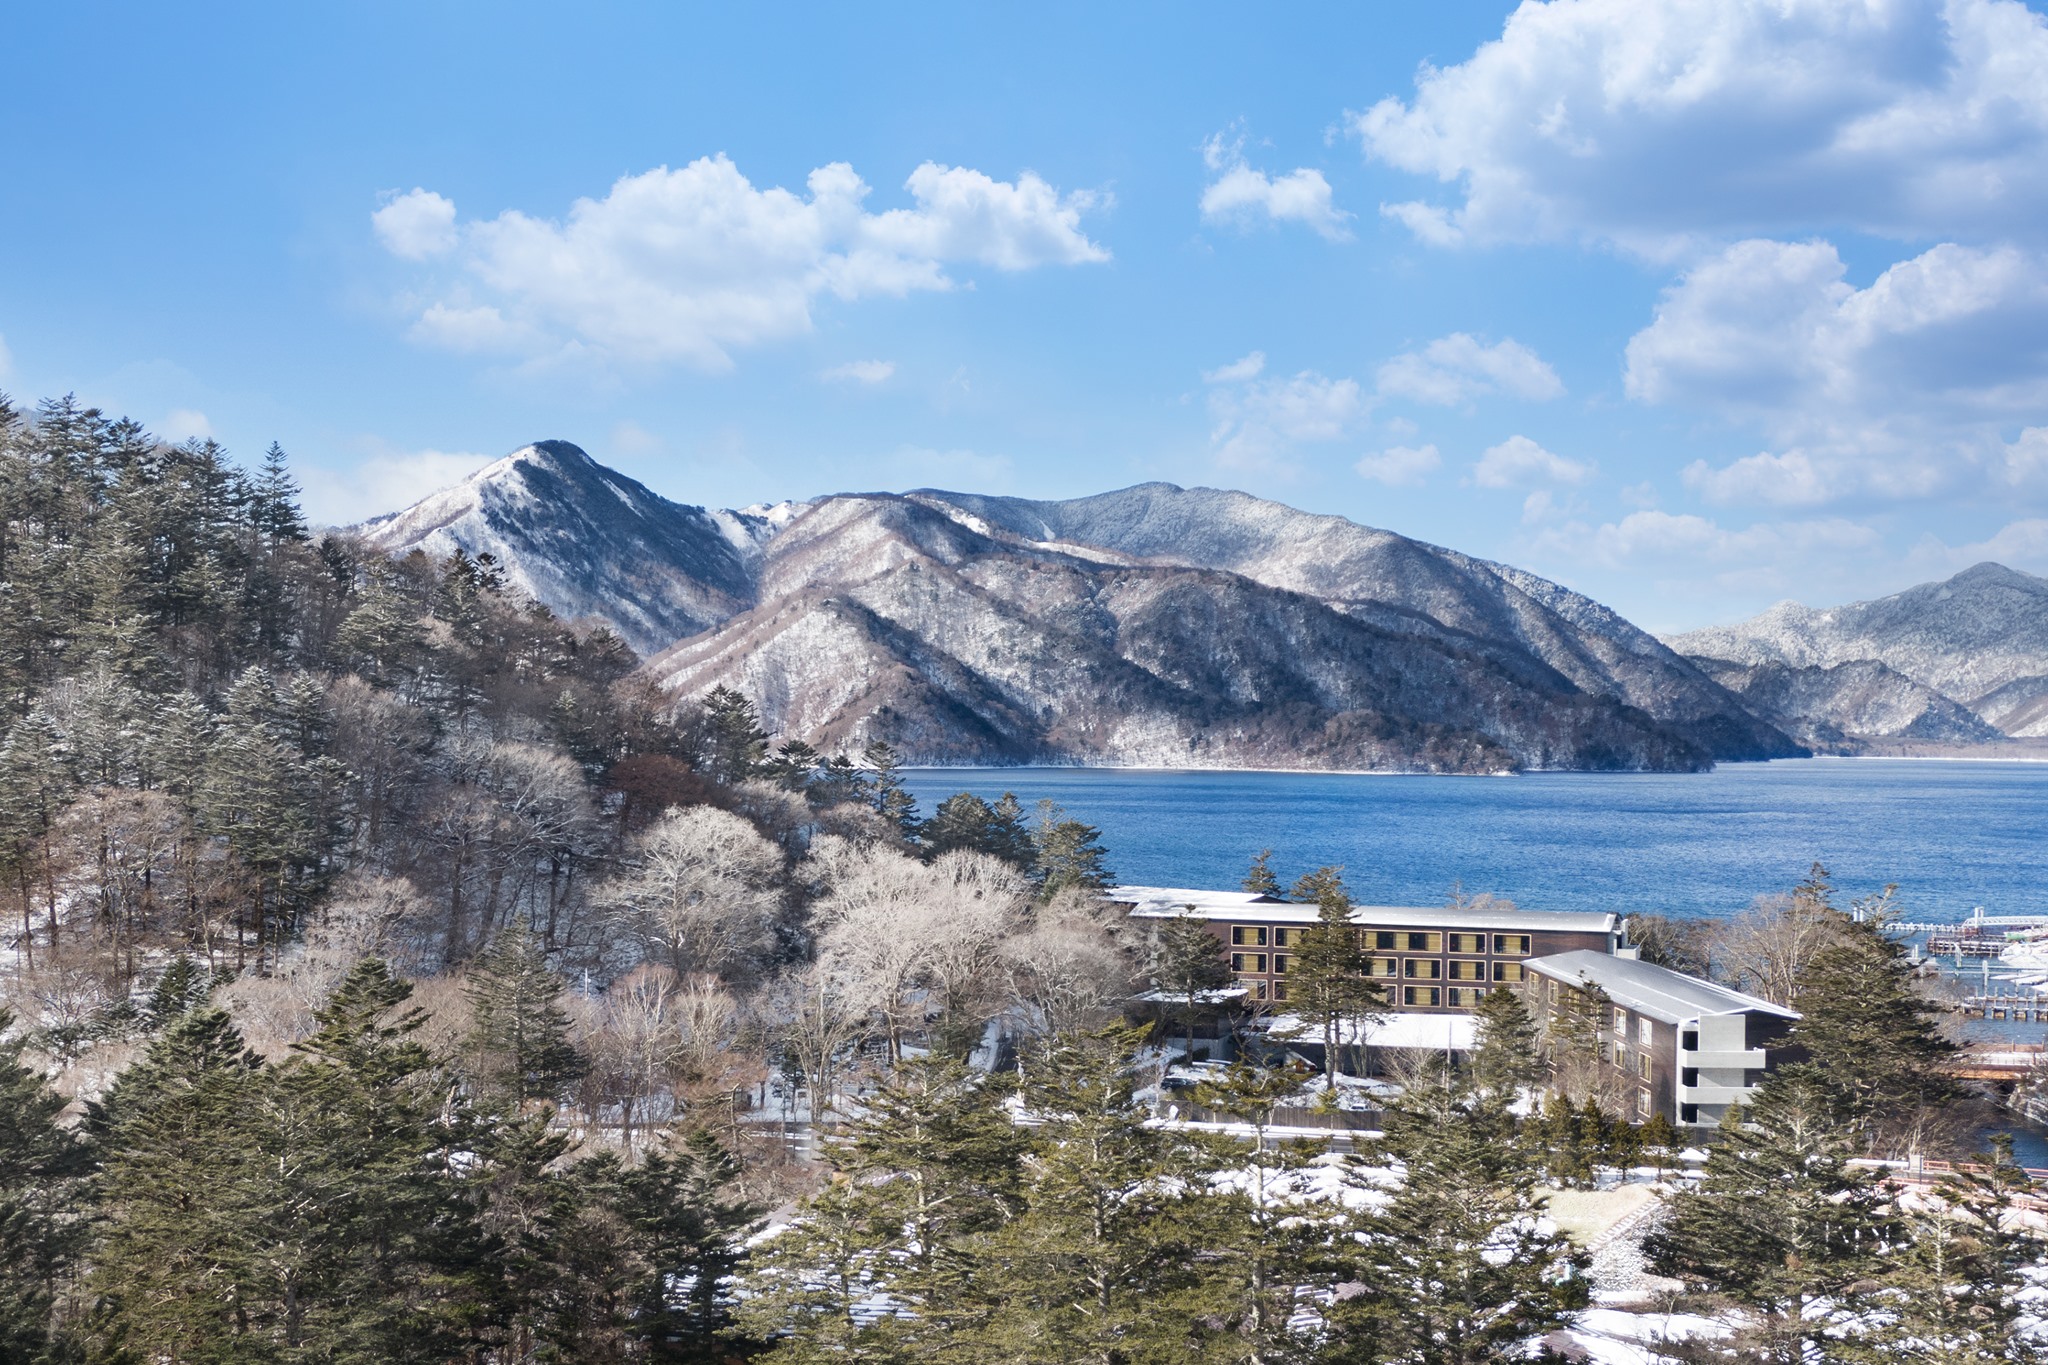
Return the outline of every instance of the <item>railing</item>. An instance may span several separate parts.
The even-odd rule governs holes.
[[[1679,1066],[1683,1068],[1762,1070],[1767,1066],[1766,1052],[1760,1049],[1725,1051],[1698,1049],[1681,1049],[1679,1053]]]
[[[1681,1104],[1720,1104],[1745,1102],[1751,1094],[1751,1086],[1734,1086],[1711,1083],[1701,1083],[1692,1085],[1680,1084],[1677,1088],[1677,1101]]]

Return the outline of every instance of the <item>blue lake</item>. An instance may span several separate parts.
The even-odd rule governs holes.
[[[1827,865],[1847,898],[1896,882],[1910,919],[1959,920],[1980,904],[1993,914],[2048,914],[2048,764],[1825,758],[1723,766],[1708,774],[1544,774],[1494,778],[1106,769],[924,769],[905,774],[926,815],[947,795],[964,789],[991,798],[1012,790],[1028,806],[1047,797],[1100,830],[1118,879],[1135,884],[1234,887],[1254,854],[1270,846],[1283,881],[1321,864],[1342,864],[1354,898],[1367,903],[1438,904],[1457,886],[1504,895],[1529,909],[1609,910],[1720,917],[1742,910],[1757,894],[1788,890],[1816,859]]]

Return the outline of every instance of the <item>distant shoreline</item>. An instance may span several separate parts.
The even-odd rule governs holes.
[[[1712,771],[1700,772],[1672,769],[1577,769],[1549,768],[1481,773],[1194,765],[1094,764],[932,764],[904,765],[903,772],[1017,772],[1030,773],[1097,772],[1224,775],[1251,774],[1393,778],[1519,778],[1537,776],[1645,776],[1668,777],[1710,776]],[[1923,753],[1814,754],[1803,758],[1721,760],[1715,768],[1820,762],[1960,762],[1987,764],[2048,764],[2048,742],[2043,742],[2038,756],[1973,752]]]

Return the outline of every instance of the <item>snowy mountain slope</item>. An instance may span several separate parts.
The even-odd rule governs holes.
[[[1873,660],[1857,660],[1826,666],[1778,663],[1740,664],[1701,658],[1701,666],[1760,715],[1808,745],[1854,749],[1858,738],[1893,738],[1952,743],[1993,743],[2004,737],[2000,729],[1968,707]]]
[[[1129,563],[1028,545],[919,499],[851,497],[823,501],[770,547],[758,607],[717,630],[680,642],[647,665],[661,685],[691,695],[723,682],[755,696],[770,727],[832,748],[882,737],[920,761],[1135,763],[1484,771],[1511,767],[1694,769],[1711,760],[1705,748],[1610,697],[1586,694],[1534,659],[1510,666],[1423,635],[1385,631],[1315,598],[1213,570]]]
[[[1825,667],[1857,660],[1876,660],[1910,679],[1960,702],[1987,696],[2014,682],[2048,675],[2048,580],[1985,562],[1941,582],[1923,584],[1886,598],[1819,611],[1788,601],[1746,622],[1669,637],[1665,642],[1682,653],[1748,664],[1776,663]]]
[[[753,695],[778,732],[822,742],[884,736],[914,758],[1484,770],[1506,766],[1693,768],[1717,759],[1777,756],[1800,749],[1691,665],[1598,604],[1530,575],[1383,532],[1238,494],[1151,485],[1069,502],[1034,503],[947,493],[847,494],[732,513],[672,504],[559,441],[522,450],[422,504],[360,529],[380,549],[491,552],[516,584],[562,615],[609,621],[645,656],[652,674],[684,693],[727,682]]]
[[[406,509],[355,528],[373,546],[388,552],[491,553],[503,566],[510,581],[566,619],[603,619],[643,656],[719,622],[750,605],[762,548],[797,510],[791,506],[715,512],[671,502],[624,475],[600,465],[568,441],[541,441],[514,452],[461,482]]]
[[[1505,661],[1510,655],[1530,655],[1589,693],[1609,695],[1689,732],[1721,758],[1782,756],[1791,751],[1769,726],[1758,723],[1695,666],[1606,607],[1532,574],[1331,516],[1308,513],[1242,493],[1155,483],[1061,503],[921,490],[909,497],[954,506],[1030,541],[1089,544],[1147,560],[1229,570],[1271,586],[1312,594],[1389,631],[1419,633]]]

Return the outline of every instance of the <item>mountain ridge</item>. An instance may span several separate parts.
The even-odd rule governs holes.
[[[360,529],[376,549],[492,552],[515,584],[564,616],[610,621],[643,656],[648,676],[687,695],[723,682],[749,693],[776,732],[839,746],[885,738],[915,760],[1490,771],[1514,767],[1698,769],[1719,759],[1781,756],[1804,751],[1693,665],[1604,606],[1527,573],[1371,527],[1234,492],[1155,483],[1057,503],[949,492],[849,493],[729,512],[671,503],[563,441],[527,446],[457,485]]]

